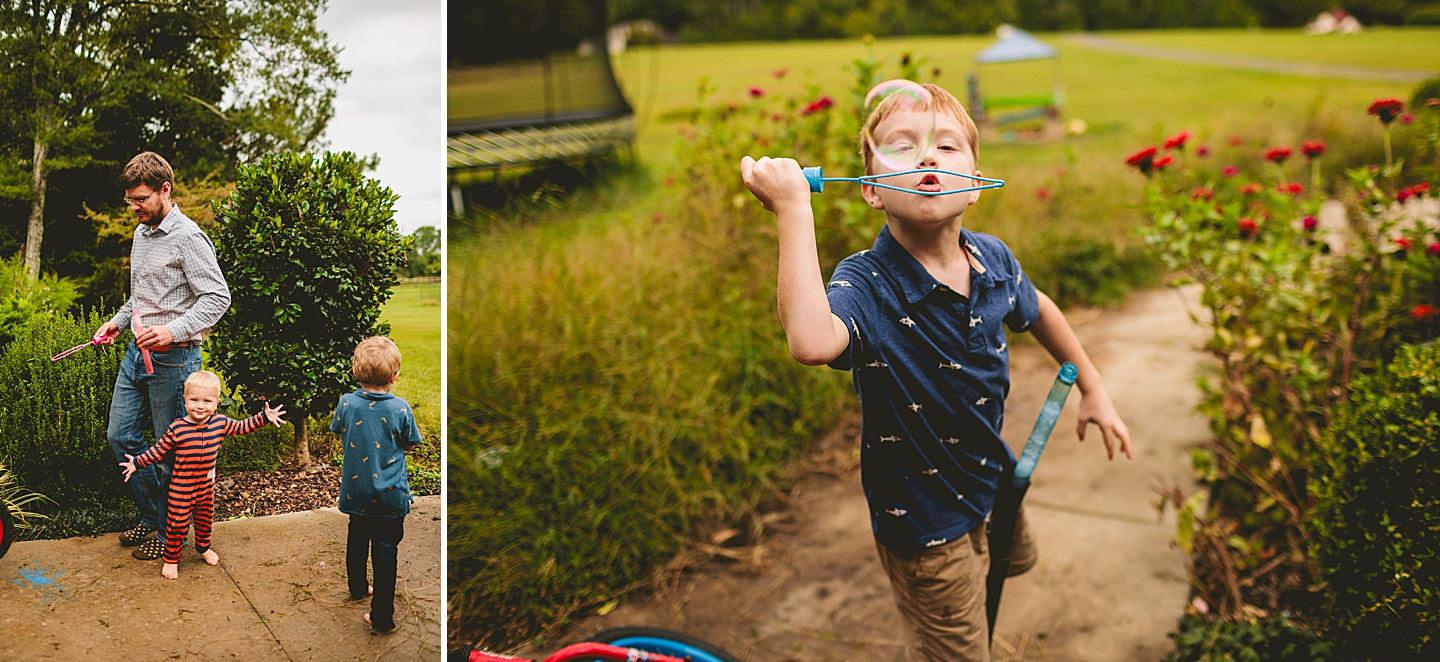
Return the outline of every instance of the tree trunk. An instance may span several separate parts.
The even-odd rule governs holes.
[[[294,460],[297,467],[308,468],[311,462],[309,449],[306,422],[309,415],[302,413],[297,413],[291,421],[295,429],[294,446]]]
[[[41,248],[44,228],[43,222],[48,173],[45,168],[45,161],[48,151],[48,141],[37,138],[34,143],[32,174],[32,203],[25,244],[24,264],[27,278],[32,281],[39,280]]]

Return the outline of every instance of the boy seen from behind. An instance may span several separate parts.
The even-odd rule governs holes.
[[[401,354],[394,342],[382,335],[363,340],[353,352],[352,373],[362,388],[341,397],[329,429],[342,437],[343,457],[339,509],[350,516],[346,556],[346,569],[350,594],[356,601],[372,593],[371,608],[363,619],[377,632],[394,632],[394,596],[396,587],[398,545],[403,538],[404,517],[409,513],[411,498],[404,454],[422,441],[409,403],[390,392],[400,373]],[[367,583],[367,555],[373,567],[373,587]]]
[[[842,260],[827,286],[821,276],[808,183],[795,160],[745,157],[740,164],[745,185],[777,217],[779,252],[778,303],[791,354],[802,363],[851,371],[862,408],[862,477],[878,552],[909,630],[911,659],[939,662],[989,661],[985,581],[989,566],[987,524],[1001,478],[1016,459],[1001,437],[1004,403],[1010,387],[1006,330],[1030,332],[1057,361],[1075,363],[1082,397],[1077,433],[1082,441],[1090,423],[1099,427],[1109,458],[1117,448],[1131,458],[1129,433],[1106,392],[1098,372],[1055,303],[1028,280],[1010,249],[997,238],[962,228],[962,214],[979,199],[979,191],[927,196],[862,185],[863,199],[886,217],[873,248]],[[860,136],[867,175],[894,172],[873,153],[877,146],[888,154],[912,153],[918,167],[978,175],[978,131],[959,101],[941,87],[926,84],[922,95],[891,95],[874,108]],[[885,183],[914,191],[935,192],[969,187],[970,180],[958,176],[914,173],[885,179]],[[1033,547],[1021,517],[1017,523],[1011,575],[1033,566]]]

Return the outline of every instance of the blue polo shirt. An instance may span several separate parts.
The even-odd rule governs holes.
[[[861,462],[862,478],[876,539],[897,552],[912,553],[957,539],[984,521],[993,506],[1000,476],[1015,460],[1001,437],[1004,404],[1009,388],[1008,345],[1004,325],[1017,332],[1027,331],[1038,317],[1038,296],[1010,249],[995,237],[962,229],[961,243],[971,256],[971,294],[966,298],[938,281],[894,239],[887,227],[881,230],[872,249],[848,257],[837,266],[827,289],[831,309],[850,329],[850,346],[829,366],[851,371],[863,414]]]

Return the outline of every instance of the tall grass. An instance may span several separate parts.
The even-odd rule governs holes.
[[[799,367],[787,356],[773,304],[774,268],[762,259],[765,237],[736,231],[724,213],[705,218],[677,217],[659,211],[644,216],[602,215],[583,225],[557,223],[486,235],[450,248],[450,449],[448,490],[450,609],[458,640],[501,645],[521,640],[579,607],[643,583],[693,536],[744,521],[771,489],[787,458],[833,418],[846,389],[843,376]],[[642,202],[654,209],[669,209],[659,188],[642,193]]]

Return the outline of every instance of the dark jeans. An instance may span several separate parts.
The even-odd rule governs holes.
[[[368,588],[366,562],[369,555],[373,571],[373,596],[371,600],[370,616],[373,627],[380,630],[394,629],[394,600],[396,585],[398,545],[403,538],[404,517],[388,518],[378,518],[351,514],[349,524],[346,557],[346,568],[351,598],[359,599],[365,597]]]
[[[183,383],[201,364],[201,350],[199,346],[173,349],[162,353],[152,353],[153,374],[147,374],[141,353],[132,341],[128,346],[118,372],[110,406],[107,439],[117,462],[126,461],[125,455],[139,456],[149,448],[145,435],[147,431],[153,432],[155,441],[161,438],[172,422],[183,415]],[[168,485],[173,462],[172,458],[139,470],[125,484],[140,513],[142,523],[161,532],[165,530]],[[117,466],[116,470],[123,475],[123,469]]]

